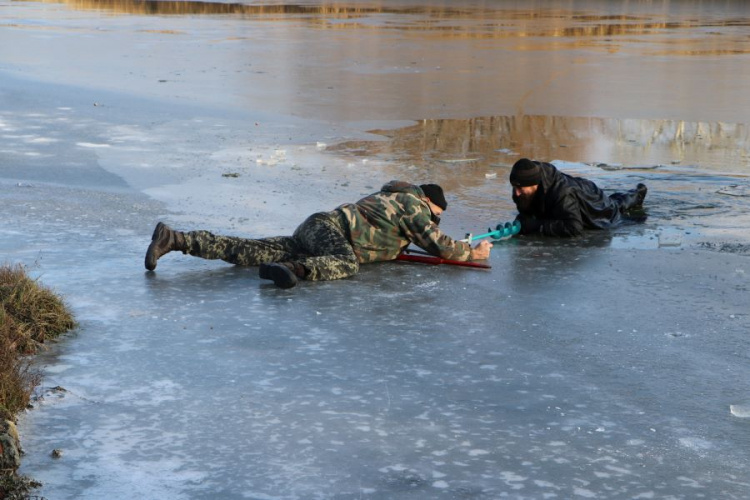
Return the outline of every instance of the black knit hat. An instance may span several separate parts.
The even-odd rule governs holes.
[[[517,161],[513,166],[509,178],[511,185],[518,187],[523,187],[537,185],[541,183],[541,168],[537,163],[525,158],[524,158]]]
[[[430,200],[433,203],[445,211],[447,208],[447,202],[444,196],[443,190],[439,185],[435,184],[424,184],[419,186],[423,192]]]

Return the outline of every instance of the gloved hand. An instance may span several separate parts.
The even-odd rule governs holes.
[[[542,225],[542,221],[538,219],[533,215],[519,213],[515,220],[520,222],[521,224],[520,234],[524,235],[535,234],[540,232]]]

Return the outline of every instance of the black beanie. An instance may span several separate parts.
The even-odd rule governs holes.
[[[419,186],[423,192],[430,200],[433,203],[445,211],[447,208],[447,202],[444,196],[443,190],[439,185],[435,184],[424,184]]]
[[[541,183],[541,168],[537,163],[525,158],[524,158],[517,161],[513,166],[510,175],[510,182],[512,186],[523,187],[537,185]]]

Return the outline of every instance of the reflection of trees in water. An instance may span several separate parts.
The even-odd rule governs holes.
[[[372,142],[360,141],[343,143],[334,148],[355,154],[388,158],[419,165],[436,162],[456,162],[469,160],[486,166],[498,163],[507,165],[524,156],[547,161],[556,159],[580,162],[622,163],[628,166],[655,164],[686,163],[708,167],[750,169],[750,128],[745,124],[649,120],[540,116],[508,116],[480,117],[469,119],[437,119],[423,120],[411,126],[391,131],[376,130],[371,132],[389,137],[389,141]]]
[[[747,27],[750,23],[747,18],[732,18],[720,19],[710,16],[692,15],[679,20],[665,20],[669,14],[680,15],[680,9],[664,10],[656,6],[653,13],[644,12],[643,6],[629,9],[627,5],[620,6],[621,14],[582,14],[584,6],[577,11],[571,8],[539,8],[522,3],[520,7],[484,3],[477,5],[399,5],[395,2],[379,2],[359,6],[348,3],[329,2],[318,5],[290,4],[260,5],[199,1],[113,0],[40,0],[47,3],[64,3],[79,10],[104,10],[120,14],[153,15],[223,15],[246,16],[261,20],[276,20],[281,16],[300,16],[320,28],[331,29],[403,30],[436,32],[445,37],[476,38],[589,38],[600,39],[623,35],[657,35],[667,30],[713,27]],[[692,52],[702,55],[747,53],[746,43],[736,47],[727,47],[728,39],[721,40],[722,46],[715,49],[703,47],[692,51],[684,48],[689,39],[680,42],[686,55]],[[317,16],[323,15],[332,19],[353,19],[383,14],[396,16],[383,23],[321,23]],[[732,2],[723,1],[722,7],[731,6]],[[708,12],[712,7],[706,4],[705,8]]]

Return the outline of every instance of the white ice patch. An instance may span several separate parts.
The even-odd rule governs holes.
[[[478,449],[472,449],[467,453],[471,456],[477,456],[488,455],[490,452],[486,450]]]
[[[28,139],[24,142],[31,144],[49,144],[59,142],[59,140],[54,138],[44,137],[34,137],[29,139]]]
[[[388,466],[381,468],[377,470],[382,473],[387,473],[393,471],[398,472],[402,472],[407,470],[407,467],[402,464],[396,464]]]
[[[698,489],[702,488],[702,487],[701,483],[692,478],[691,478],[684,476],[678,476],[677,480],[682,482],[684,486]]]
[[[681,445],[687,448],[694,450],[707,450],[712,448],[714,446],[708,441],[700,438],[694,437],[689,437],[685,438],[680,438],[679,441]]]
[[[596,493],[590,490],[584,488],[576,487],[574,489],[574,494],[581,497],[588,498],[595,498],[597,497]]]
[[[615,472],[621,475],[628,475],[633,473],[629,470],[621,467],[617,467],[612,465],[606,465],[605,468],[613,472]]]
[[[746,185],[732,185],[730,186],[724,187],[718,190],[716,194],[719,194],[740,197],[750,197],[750,186]]]
[[[83,320],[101,322],[110,322],[115,321],[121,318],[123,314],[121,310],[106,303],[104,304],[95,301],[89,298],[79,297],[72,297],[67,300],[72,308],[76,310],[77,316],[79,320]]]
[[[412,288],[423,290],[423,291],[428,290],[432,290],[437,288],[441,285],[439,281],[427,281],[413,286]]]
[[[519,475],[511,471],[504,471],[500,473],[500,478],[510,487],[515,490],[521,489],[525,488],[523,484],[518,484],[527,480],[528,478]]]
[[[677,229],[673,228],[662,228],[658,234],[657,233],[657,238],[659,247],[677,247],[682,245],[683,237],[683,232]]]
[[[125,390],[109,398],[109,402],[126,402],[135,407],[157,407],[161,405],[165,402],[178,400],[182,396],[183,389],[181,385],[167,379],[152,381],[150,384]]]
[[[750,418],[750,404],[740,404],[738,405],[730,405],[730,413],[734,416],[740,418]]]
[[[433,482],[432,486],[439,489],[444,489],[448,488],[448,483],[442,480],[438,480],[438,481]]]
[[[554,484],[547,481],[539,480],[535,480],[533,481],[535,485],[541,488],[553,488],[557,487]]]
[[[60,364],[49,365],[45,367],[45,372],[48,374],[58,374],[68,370],[73,367],[73,365],[60,363]]]
[[[91,143],[85,142],[80,142],[75,144],[77,145],[77,146],[85,148],[109,148],[112,146],[108,144]]]

